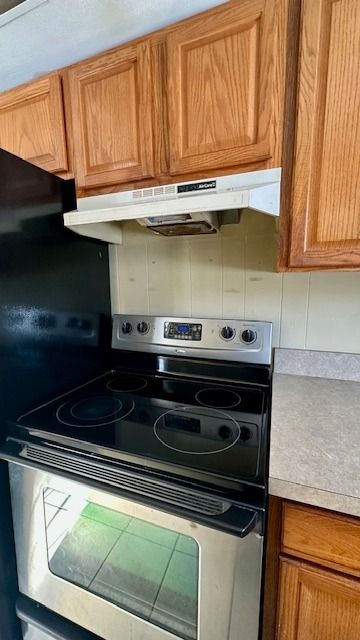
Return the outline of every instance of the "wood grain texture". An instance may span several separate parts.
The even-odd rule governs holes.
[[[153,85],[152,97],[153,101],[152,107],[153,117],[154,143],[154,175],[159,176],[168,174],[169,168],[169,125],[168,120],[167,97],[166,55],[166,43],[165,36],[161,42],[151,43],[151,62],[152,68],[151,72]]]
[[[298,65],[299,43],[301,2],[297,0],[290,0],[287,21],[286,37],[283,46],[286,53],[285,81],[286,89],[284,97],[283,118],[279,120],[283,124],[278,126],[282,144],[281,151],[281,157],[278,165],[282,167],[282,178],[279,225],[279,241],[277,265],[278,271],[288,271],[290,242],[290,231],[292,200],[293,162],[295,139],[295,129],[297,102],[298,78]],[[281,105],[278,105],[278,113],[281,114]]]
[[[283,117],[285,92],[293,81],[287,53],[297,28],[294,19],[299,4],[298,0],[276,0],[275,18],[271,26],[275,47],[272,63],[273,72],[277,89],[270,97],[273,116],[268,133],[272,148],[272,157],[261,160],[256,156],[250,160],[241,160],[241,166],[236,157],[229,160],[235,163],[222,166],[216,161],[212,168],[200,163],[191,171],[187,168],[172,175],[169,174],[169,140],[170,130],[168,120],[168,92],[167,55],[168,49],[166,38],[194,21],[192,17],[171,25],[145,38],[134,40],[131,44],[136,45],[149,40],[151,45],[153,93],[154,165],[155,177],[145,178],[135,178],[124,183],[102,184],[92,187],[87,186],[86,189],[78,185],[77,192],[79,197],[139,188],[203,178],[205,173],[209,177],[244,171],[250,171],[283,165],[283,133],[287,140],[289,116]],[[211,19],[211,24],[216,25],[223,15],[225,8],[238,10],[240,0],[233,0],[201,13],[195,18],[200,22]],[[288,38],[287,28],[291,31]],[[108,53],[116,53],[115,49]]]
[[[68,164],[65,131],[61,77],[59,73],[54,73],[35,81],[0,94],[0,147],[50,172],[60,173],[68,171]]]
[[[216,12],[191,19],[168,35],[168,75],[170,138],[170,171],[173,175],[229,166],[243,165],[267,160],[267,166],[275,166],[275,136],[281,121],[279,106],[283,109],[285,54],[283,43],[286,39],[287,10],[288,2],[281,0],[243,0],[224,6]],[[281,140],[277,139],[277,146],[281,145]]]
[[[360,3],[356,0],[303,0],[302,29],[301,34],[297,134],[295,154],[290,258],[290,267],[360,267],[360,91]]]
[[[260,33],[260,15],[241,30],[235,27],[229,28],[226,33],[210,35],[200,40],[182,46],[183,84],[184,93],[181,98],[182,104],[183,138],[182,154],[189,155],[217,151],[219,145],[234,146],[243,146],[256,143],[258,104],[258,53]],[[237,75],[239,80],[237,86],[233,81]]]
[[[282,552],[312,561],[334,569],[360,577],[360,520],[342,515],[309,507],[305,507],[290,503],[285,503],[283,509],[282,546]]]
[[[360,581],[353,578],[346,577],[289,559],[281,558],[279,610],[278,615],[277,640],[358,640],[360,625]]]
[[[69,84],[71,93],[72,115],[75,154],[76,176],[78,186],[85,188],[125,182],[154,176],[153,157],[152,89],[150,42],[146,41],[136,45],[128,45],[90,59],[71,68],[69,72]]]

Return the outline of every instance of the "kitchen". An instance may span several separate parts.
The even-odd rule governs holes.
[[[6,0],[0,4],[0,183],[2,436],[0,453],[3,514],[0,551],[1,640],[99,639],[274,640],[355,640],[360,625],[360,441],[358,433],[360,366],[359,124],[360,8],[357,0],[252,0],[169,2]]]

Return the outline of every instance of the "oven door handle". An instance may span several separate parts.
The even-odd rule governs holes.
[[[261,520],[259,512],[245,507],[232,504],[229,510],[223,514],[217,516],[217,524],[216,528],[230,532],[235,534],[242,538],[244,538],[256,529],[259,534],[262,533]]]
[[[146,506],[170,513],[231,534],[243,538],[255,529],[258,534],[263,534],[264,516],[263,510],[250,505],[234,502],[215,490],[210,492],[206,489],[190,487],[165,479],[155,478],[146,473],[124,467],[120,464],[114,464],[97,456],[83,455],[82,453],[50,446],[46,443],[38,444],[9,438],[0,450],[0,459],[23,466],[52,473],[70,480],[81,481],[88,486],[109,493],[114,493],[129,501],[138,502]]]

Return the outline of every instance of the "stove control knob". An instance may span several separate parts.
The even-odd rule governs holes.
[[[122,327],[121,329],[123,334],[128,335],[132,332],[132,326],[130,322],[126,321],[122,323]]]
[[[251,439],[252,438],[252,434],[250,429],[247,427],[242,426],[241,428],[240,439],[241,441],[245,442]]]
[[[223,425],[219,427],[218,432],[219,438],[224,441],[228,440],[231,438],[232,434],[232,432],[228,425]]]
[[[220,332],[221,337],[225,340],[230,340],[234,337],[235,333],[235,331],[232,327],[228,326],[223,326]]]
[[[147,322],[143,321],[142,321],[137,324],[137,331],[141,334],[146,334],[149,330],[149,325]]]
[[[247,329],[242,332],[241,336],[241,340],[246,344],[251,344],[255,342],[257,338],[257,332],[251,329]]]

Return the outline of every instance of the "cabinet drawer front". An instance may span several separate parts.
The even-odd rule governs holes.
[[[169,34],[167,42],[168,52],[168,69],[170,140],[170,170],[172,174],[253,163],[266,160],[272,157],[275,119],[275,104],[277,99],[282,100],[281,73],[275,78],[278,60],[282,53],[279,29],[278,11],[280,3],[276,0],[243,0],[208,15],[193,19]]]
[[[353,518],[328,512],[287,503],[285,503],[283,513],[282,542],[282,552],[293,555],[360,577],[360,519]]]
[[[9,91],[0,95],[0,147],[48,171],[56,173],[65,172],[68,168],[61,78],[59,74],[52,74],[39,80]]]
[[[92,187],[109,185],[153,176],[152,100],[150,42],[143,42],[137,45],[126,46],[79,64],[70,70],[69,79],[72,107],[72,115],[77,182],[79,187]]]

